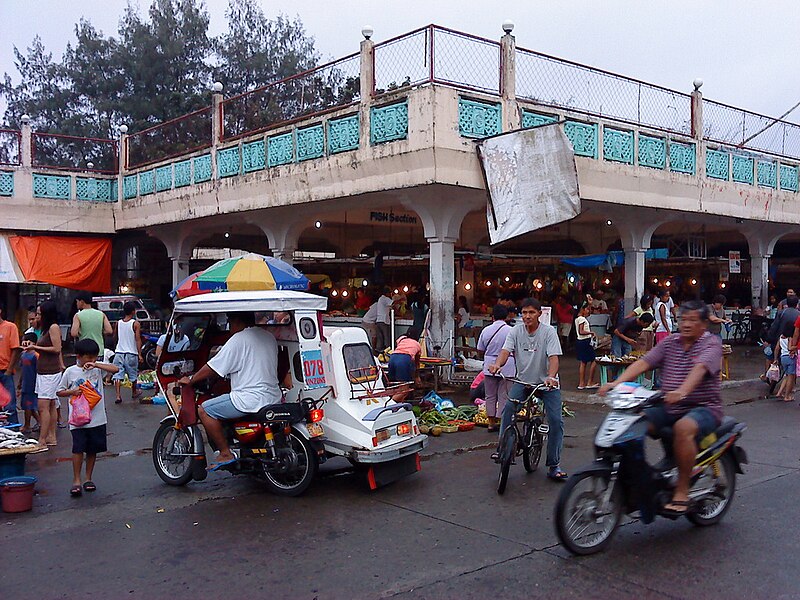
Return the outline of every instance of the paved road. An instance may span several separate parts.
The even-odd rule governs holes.
[[[527,476],[521,465],[514,468],[505,497],[495,495],[496,466],[488,459],[489,434],[482,430],[434,439],[421,473],[374,493],[364,492],[350,475],[322,477],[302,498],[282,499],[264,492],[255,482],[221,473],[182,488],[165,487],[155,475],[147,447],[163,408],[128,404],[111,407],[111,447],[120,453],[100,460],[96,471],[97,493],[69,499],[68,435],[63,435],[59,451],[29,458],[28,472],[41,478],[34,511],[23,515],[0,514],[3,537],[0,578],[1,598],[305,598],[530,598],[791,598],[800,595],[796,548],[800,530],[795,516],[800,493],[799,406],[765,399],[745,402],[763,390],[755,386],[736,392],[737,403],[726,412],[749,423],[743,444],[752,458],[730,511],[720,526],[700,530],[683,521],[658,521],[649,527],[634,521],[623,526],[606,553],[594,557],[572,558],[556,543],[551,514],[559,485],[546,480],[542,471]],[[601,407],[579,406],[577,418],[568,420],[564,467],[573,469],[591,459],[591,434],[604,412]]]

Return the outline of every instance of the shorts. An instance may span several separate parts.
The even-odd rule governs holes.
[[[397,353],[392,353],[390,357],[388,365],[388,377],[389,381],[398,382],[404,382],[413,381],[416,368],[415,362],[411,356],[407,354]]]
[[[240,412],[233,404],[229,393],[214,397],[202,403],[203,410],[211,417],[217,420],[233,420],[245,417],[246,413]]]
[[[578,361],[584,363],[591,363],[595,361],[596,355],[595,350],[591,344],[591,337],[586,339],[578,340],[576,342],[576,352]]]
[[[699,430],[698,436],[701,438],[713,432],[720,425],[720,421],[716,418],[710,409],[703,407],[697,407],[693,408],[686,413],[680,415],[668,413],[665,406],[648,407],[644,411],[648,421],[653,424],[657,431],[665,427],[671,427],[679,420],[684,417],[689,417],[697,423]]]
[[[72,453],[77,454],[83,453],[90,454],[96,454],[107,451],[107,442],[106,425],[104,424],[99,426],[91,427],[76,428],[71,430],[73,442]]]
[[[112,376],[112,380],[119,381],[124,380],[126,373],[130,382],[135,382],[138,378],[138,368],[139,364],[138,355],[130,353],[119,353],[114,355],[113,364],[120,369]]]
[[[61,381],[62,373],[58,373],[54,374],[37,374],[36,378],[35,393],[38,399],[57,400],[57,390]]]
[[[558,328],[560,337],[569,338],[572,328],[572,323],[559,323]]]
[[[789,355],[781,355],[781,365],[785,375],[796,375],[796,369],[797,359]]]
[[[21,394],[20,405],[20,409],[25,410],[29,410],[33,411],[38,410],[38,400],[37,396],[35,392],[24,392]]]

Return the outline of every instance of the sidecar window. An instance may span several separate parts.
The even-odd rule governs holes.
[[[174,322],[168,351],[172,352],[177,351],[190,351],[197,350],[201,345],[206,332],[208,330],[211,319],[211,315],[205,315],[186,314],[178,317]]]
[[[344,346],[342,351],[345,365],[349,380],[354,383],[358,383],[366,381],[373,381],[377,379],[379,374],[370,346],[364,342],[360,344],[349,344]]]

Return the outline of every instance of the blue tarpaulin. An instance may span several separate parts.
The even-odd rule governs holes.
[[[572,266],[584,268],[599,267],[605,265],[611,267],[624,265],[624,251],[613,251],[608,253],[583,256],[577,257],[563,258],[562,262]],[[650,249],[645,252],[645,260],[668,259],[668,250],[665,248]]]

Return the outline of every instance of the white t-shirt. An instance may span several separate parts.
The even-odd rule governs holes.
[[[464,307],[460,307],[457,312],[460,318],[459,321],[459,326],[463,327],[471,320],[469,312]]]
[[[656,333],[662,332],[672,333],[672,314],[670,310],[669,302],[665,303],[660,301],[654,305],[656,324],[657,322]],[[669,329],[665,328],[662,322],[661,311],[662,304],[665,308],[665,312],[664,319]]]
[[[374,302],[366,312],[362,318],[362,323],[367,324],[372,324],[376,323],[377,317],[378,306],[378,302]]]
[[[276,340],[272,333],[257,327],[250,327],[233,335],[214,358],[208,360],[208,366],[221,376],[230,376],[231,386],[231,401],[236,409],[246,413],[258,412],[262,407],[281,402],[281,393],[277,376],[278,364],[278,349]]]
[[[190,345],[190,339],[184,333],[179,339],[172,338],[168,348],[168,352],[179,352],[188,349]],[[156,344],[163,349],[166,342],[167,334],[162,334],[157,340]]]
[[[580,316],[575,319],[575,327],[577,339],[580,340],[590,339],[592,337],[591,333],[587,334],[581,334],[581,324],[585,324],[585,329],[591,332],[591,328],[589,322],[587,318],[583,316]]]
[[[100,426],[107,423],[107,417],[104,404],[103,375],[102,371],[97,368],[86,370],[76,364],[67,368],[62,375],[58,390],[65,390],[74,388],[88,380],[100,395],[101,399],[91,411],[92,420],[81,428],[90,428]],[[69,413],[71,418],[72,412],[72,405],[67,397],[67,402],[69,405]],[[70,430],[77,428],[70,424]]]
[[[377,322],[381,323],[390,324],[390,311],[392,304],[392,300],[386,296],[382,295],[377,301]]]
[[[789,347],[790,338],[782,336],[779,338],[780,350],[780,356],[787,356],[790,354]]]

